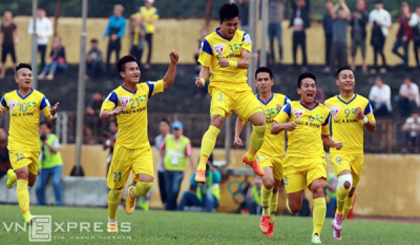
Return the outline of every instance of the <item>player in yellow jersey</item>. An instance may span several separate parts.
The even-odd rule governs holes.
[[[10,115],[9,141],[8,145],[9,157],[13,169],[7,170],[8,179],[6,183],[8,188],[12,188],[15,182],[17,182],[17,197],[25,222],[31,224],[34,217],[30,215],[29,206],[29,195],[28,186],[33,186],[36,180],[38,173],[38,160],[40,152],[39,139],[39,123],[41,111],[51,123],[56,120],[56,114],[58,107],[58,103],[51,107],[46,97],[40,92],[32,88],[33,76],[31,66],[27,64],[19,64],[16,70],[15,80],[18,84],[18,89],[5,94],[1,100],[0,118],[3,116],[5,111],[9,109]]]
[[[204,183],[206,179],[205,174],[207,160],[215,146],[216,140],[224,121],[226,117],[230,116],[232,110],[242,118],[251,122],[255,126],[250,138],[251,146],[247,153],[243,156],[243,160],[246,164],[250,165],[256,174],[260,175],[264,175],[264,171],[257,163],[255,159],[256,152],[260,149],[264,141],[266,126],[265,118],[261,107],[251,89],[247,83],[247,70],[249,66],[252,47],[252,43],[249,34],[242,31],[238,30],[239,18],[238,20],[239,11],[237,5],[233,4],[224,4],[219,11],[220,27],[203,40],[199,58],[202,68],[196,82],[196,86],[202,88],[210,75],[209,92],[212,98],[210,111],[211,117],[210,127],[204,135],[202,140],[200,161],[197,170],[195,181],[199,183]]]
[[[118,62],[117,66],[120,73],[124,80],[124,83],[111,92],[103,103],[100,115],[100,119],[107,120],[116,115],[118,126],[118,136],[114,148],[113,156],[107,178],[107,185],[110,190],[108,197],[108,232],[118,232],[117,213],[118,206],[121,200],[121,195],[122,189],[126,183],[131,170],[137,182],[136,187],[132,186],[128,189],[128,195],[126,203],[126,211],[128,215],[132,214],[135,208],[136,201],[136,197],[144,195],[148,192],[152,185],[154,177],[152,153],[147,133],[147,104],[151,96],[164,91],[171,87],[176,75],[176,65],[180,55],[175,51],[170,52],[170,64],[167,72],[162,81],[139,83],[141,73],[134,56],[126,56],[121,58]]]
[[[284,130],[288,130],[288,145],[286,158],[284,160],[282,166],[285,188],[288,195],[288,208],[292,213],[296,213],[300,211],[302,204],[303,192],[308,186],[311,191],[314,199],[312,243],[321,243],[320,236],[326,213],[326,204],[324,190],[326,183],[326,163],[324,159],[325,155],[323,144],[329,147],[333,147],[338,150],[342,148],[342,143],[331,140],[329,127],[330,115],[329,111],[327,107],[315,101],[316,89],[316,76],[311,73],[302,73],[298,79],[298,93],[301,97],[301,101],[293,101],[285,106],[274,120],[271,131],[274,135]]]
[[[355,81],[355,77],[353,72],[350,67],[345,66],[338,69],[336,83],[340,89],[340,94],[330,98],[325,103],[332,115],[332,136],[334,140],[343,142],[344,146],[339,153],[332,148],[330,152],[330,160],[334,168],[338,178],[337,201],[337,206],[335,218],[331,223],[334,231],[333,236],[333,240],[341,240],[341,232],[343,220],[346,218],[352,207],[354,192],[360,179],[363,166],[363,147],[364,127],[371,132],[376,131],[376,122],[368,99],[358,94],[354,94]]]
[[[274,83],[273,74],[269,68],[263,67],[259,67],[255,74],[255,83],[258,90],[257,98],[264,110],[267,125],[266,128],[266,134],[264,142],[257,154],[256,158],[258,163],[263,169],[266,175],[262,176],[263,185],[261,189],[261,197],[263,210],[260,223],[260,230],[268,237],[272,237],[274,229],[274,216],[277,210],[278,202],[278,187],[283,177],[281,169],[281,165],[284,158],[285,146],[285,133],[274,135],[270,132],[273,120],[278,114],[283,106],[290,102],[289,98],[281,93],[272,93],[272,87]],[[234,145],[240,148],[243,144],[240,135],[244,125],[243,121],[238,116],[236,123]]]

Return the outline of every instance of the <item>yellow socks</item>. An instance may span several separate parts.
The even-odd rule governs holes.
[[[207,130],[202,139],[201,150],[201,155],[199,164],[197,168],[197,170],[206,170],[206,165],[208,158],[211,154],[212,153],[215,146],[217,137],[220,132],[220,130],[216,127],[210,125],[209,129]]]
[[[22,213],[25,213],[29,211],[29,196],[28,185],[28,181],[23,179],[18,179],[17,182],[17,197]]]
[[[326,214],[326,202],[324,197],[320,198],[314,199],[313,218],[313,236],[316,236],[314,235],[320,236],[321,232],[324,222]]]
[[[135,188],[133,189],[132,193],[128,193],[132,196],[130,197],[137,197],[142,196],[148,193],[148,192],[152,186],[153,182],[142,182],[138,181]]]
[[[339,214],[343,214],[344,205],[345,201],[347,198],[351,190],[352,189],[347,189],[342,187],[338,187],[337,194],[337,206],[336,213]]]
[[[117,217],[117,213],[118,207],[121,201],[121,196],[122,190],[112,189],[111,189],[108,195],[108,199],[107,197],[108,203],[108,216],[110,220],[115,220]]]
[[[273,188],[269,189],[266,189],[263,185],[261,188],[261,196],[262,214],[264,216],[269,216],[270,214],[270,203],[272,195]]]
[[[267,126],[265,125],[261,125],[263,126],[254,126],[250,138],[250,148],[246,154],[248,160],[254,160],[255,158],[256,153],[261,147],[264,141],[266,128]]]
[[[270,205],[270,217],[269,222],[272,223],[274,222],[274,217],[277,211],[278,203],[278,195],[279,197],[278,191],[275,193],[273,193],[271,198]]]
[[[346,219],[348,215],[352,208],[354,197],[354,196],[352,197],[347,197],[344,204],[343,218]]]

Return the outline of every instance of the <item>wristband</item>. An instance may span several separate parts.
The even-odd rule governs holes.
[[[369,121],[367,117],[365,116],[362,121],[364,123],[362,124],[367,124]]]
[[[232,67],[238,67],[238,62],[237,61],[233,61],[229,60],[229,66]]]
[[[57,113],[53,115],[51,113],[50,118],[51,119],[53,120],[57,118]]]
[[[207,81],[203,78],[200,78],[200,80],[204,83]]]

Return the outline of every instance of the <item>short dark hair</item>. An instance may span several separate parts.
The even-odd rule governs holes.
[[[16,76],[18,72],[20,69],[26,68],[32,71],[32,69],[30,65],[26,63],[20,63],[16,68]]]
[[[136,62],[136,58],[135,57],[131,55],[128,55],[123,57],[118,61],[117,65],[118,71],[121,72],[125,71],[126,65],[125,67],[126,63],[131,62]]]
[[[233,3],[229,3],[222,5],[222,6],[219,10],[219,18],[220,22],[222,22],[227,21],[239,16],[239,9],[237,5]]]
[[[52,129],[52,127],[51,123],[48,122],[48,121],[44,121],[40,123],[40,126],[45,125],[50,129]]]
[[[258,74],[264,72],[269,73],[270,79],[273,79],[273,74],[272,70],[266,67],[260,67],[256,70],[255,75],[255,79],[256,79]]]
[[[159,123],[161,122],[165,122],[166,123],[170,126],[170,124],[169,120],[168,120],[164,118],[160,120]]]
[[[378,79],[383,82],[383,80],[382,76],[376,76],[375,79],[376,81]]]
[[[98,39],[94,38],[92,40],[91,38],[91,43],[98,43]]]
[[[306,79],[307,78],[313,79],[315,82],[316,84],[316,77],[313,73],[309,72],[304,72],[306,73],[302,73],[298,78],[297,83],[298,88],[301,88],[302,80]]]
[[[350,66],[346,65],[342,66],[338,69],[336,73],[338,79],[340,72],[341,74],[341,71],[345,70],[349,70],[353,72],[353,71]]]
[[[413,81],[412,77],[408,75],[407,74],[404,78],[404,80],[409,79],[407,80]]]

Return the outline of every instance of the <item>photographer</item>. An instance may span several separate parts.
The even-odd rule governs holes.
[[[45,192],[48,181],[52,177],[54,192],[55,197],[57,206],[62,206],[63,203],[62,198],[62,190],[61,179],[63,168],[63,163],[61,155],[59,151],[60,146],[58,137],[51,133],[51,124],[47,122],[42,122],[40,125],[40,143],[41,151],[39,165],[39,180],[37,181],[36,192],[38,203],[38,205],[46,205],[46,201]]]

